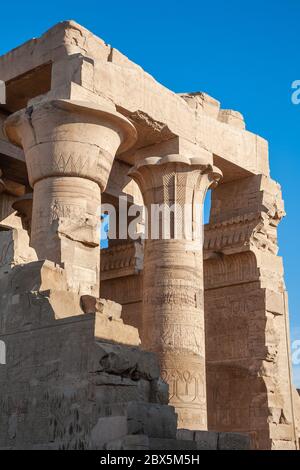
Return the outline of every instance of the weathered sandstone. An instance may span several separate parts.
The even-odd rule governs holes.
[[[282,260],[278,255],[277,227],[285,213],[279,185],[270,178],[267,140],[247,130],[243,116],[236,110],[222,109],[220,102],[202,92],[176,94],[161,85],[138,65],[73,21],[59,23],[41,36],[0,57],[0,78],[6,85],[6,104],[0,106],[0,340],[6,344],[6,364],[0,364],[0,449],[194,449],[295,449],[299,447],[300,401],[291,380],[288,308]],[[108,203],[116,210],[118,235],[100,255],[100,217]],[[145,237],[146,232],[157,227],[150,209],[155,205],[174,208],[168,238],[160,225],[156,237]],[[119,197],[129,211],[136,206],[146,210],[132,239],[126,234],[134,215],[123,223]],[[212,200],[209,223],[203,228],[202,209],[209,190]],[[179,238],[178,232],[189,224],[202,230]],[[192,207],[190,218],[178,214],[184,207]]]

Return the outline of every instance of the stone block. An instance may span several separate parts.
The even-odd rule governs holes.
[[[159,369],[157,357],[152,353],[141,350],[136,347],[130,347],[125,345],[111,344],[102,341],[96,341],[94,355],[94,369],[97,370],[104,371],[107,373],[135,379],[143,378],[147,380],[157,380],[159,377]]]
[[[177,432],[177,439],[180,440],[189,440],[193,441],[195,436],[195,431],[190,430],[186,429],[178,429]]]
[[[127,425],[127,432],[124,434],[145,435],[152,437],[167,439],[176,439],[176,434],[177,418],[173,407],[163,405],[139,402],[128,402],[126,403],[112,404],[104,406],[99,409],[100,418],[114,417],[119,418],[121,423],[125,418]],[[104,420],[100,422],[104,424]]]
[[[85,313],[100,313],[104,315],[109,319],[120,320],[122,311],[122,306],[119,304],[110,300],[104,299],[99,299],[90,295],[82,295],[81,298],[82,307]]]
[[[152,383],[143,379],[135,380],[125,377],[108,374],[102,372],[100,373],[96,373],[90,376],[90,383],[91,387],[95,387],[95,400],[102,405],[117,403],[121,403],[131,401],[148,402]]]
[[[196,443],[197,449],[198,450],[215,450],[217,449],[218,441],[218,434],[217,432],[209,431],[195,431],[195,435],[194,439]]]
[[[95,314],[95,337],[98,339],[121,344],[136,346],[140,344],[139,334],[137,328],[124,324],[121,318],[122,306],[115,302],[104,299],[98,299],[90,295],[83,295],[81,298],[81,305],[84,313]]]
[[[105,449],[108,450],[140,450],[144,451],[149,449],[149,440],[148,436],[142,435],[127,435],[126,437],[110,442],[109,443],[105,445]]]
[[[249,450],[250,448],[250,440],[249,435],[245,434],[220,432],[219,434],[218,441],[218,450]]]
[[[138,403],[129,403],[127,413],[129,434],[145,434],[150,437],[167,438],[171,438],[176,439],[177,416],[176,415],[173,407],[165,405]]]
[[[52,289],[47,291],[41,291],[40,294],[48,300],[50,305],[53,310],[56,319],[66,318],[74,316],[83,315],[84,313],[81,308],[80,301],[80,295],[75,292],[71,291],[57,290]]]
[[[111,416],[99,417],[95,425],[91,431],[91,442],[93,448],[101,448],[108,442],[113,441],[126,436],[127,432],[127,421],[126,414],[122,416]]]
[[[13,266],[17,264],[22,264],[38,260],[34,249],[29,246],[29,237],[27,231],[21,228],[16,228],[8,229],[0,228],[0,244],[1,248],[0,255],[0,267],[7,266]]]
[[[198,92],[194,93],[190,93],[180,94],[180,95],[187,103],[194,110],[202,112],[207,115],[214,118],[218,118],[220,107],[220,102],[207,94],[203,92]]]
[[[129,325],[125,325],[122,321],[109,318],[105,315],[101,313],[96,313],[95,330],[95,337],[98,339],[121,344],[128,345],[138,346],[140,342],[139,334],[137,329]]]
[[[218,443],[218,432],[210,431],[195,431],[184,429],[179,429],[177,432],[177,439],[183,441],[188,441],[186,440],[194,441],[196,446],[197,450],[216,450]]]
[[[68,286],[64,270],[59,266],[47,260],[39,260],[21,265],[17,265],[11,268],[0,269],[0,277],[1,281],[0,286],[0,295],[10,293],[11,295],[29,292],[45,291],[54,289],[58,291],[63,290],[68,291]]]
[[[277,424],[271,423],[270,426],[270,437],[274,440],[281,440],[292,441],[293,439],[293,428],[291,424]]]
[[[150,449],[153,450],[176,450],[180,451],[189,450],[197,450],[196,444],[194,441],[188,440],[165,439],[160,438],[151,438],[149,439]]]
[[[232,110],[228,109],[223,109],[219,111],[218,120],[225,123],[226,123],[234,127],[241,129],[245,129],[245,123],[242,114],[237,111]]]
[[[160,378],[157,380],[153,380],[152,383],[150,399],[151,402],[163,404],[167,405],[169,402],[169,386]]]

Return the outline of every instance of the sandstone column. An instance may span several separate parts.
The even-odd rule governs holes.
[[[44,101],[13,114],[7,120],[5,126],[7,135],[12,142],[24,149],[30,185],[34,188],[31,233],[31,246],[35,249],[39,259],[47,259],[64,266],[69,276],[70,287],[82,293],[90,293],[99,296],[99,222],[101,199],[101,193],[105,188],[116,152],[128,149],[135,142],[136,134],[133,125],[110,105],[106,104],[98,105],[81,101],[61,100]]]
[[[159,355],[163,379],[169,384],[169,394],[170,402],[177,410],[179,428],[206,429],[207,423],[205,365],[203,294],[203,274],[201,233],[195,235],[189,240],[185,233],[181,234],[181,228],[191,222],[184,214],[184,208],[193,207],[192,218],[195,227],[197,212],[200,219],[202,214],[195,209],[197,205],[202,207],[207,189],[221,177],[220,172],[207,163],[211,160],[211,155],[204,151],[199,158],[187,158],[180,155],[169,155],[161,158],[157,157],[146,158],[132,169],[130,173],[139,185],[143,196],[148,215],[148,238],[145,242],[143,286],[143,311],[142,344],[145,349],[155,352]],[[166,239],[161,226],[156,240],[151,238],[151,232],[154,228],[154,216],[150,209],[155,204],[170,208],[175,204],[177,207],[172,221],[169,239]]]

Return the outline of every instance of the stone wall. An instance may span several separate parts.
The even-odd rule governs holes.
[[[223,184],[213,192],[210,221],[205,230],[205,305],[208,409],[208,428],[216,430],[250,432],[253,448],[294,449],[296,445],[295,420],[292,392],[287,297],[284,284],[282,260],[277,255],[277,227],[284,213],[279,185],[263,176],[253,176],[246,179]]]

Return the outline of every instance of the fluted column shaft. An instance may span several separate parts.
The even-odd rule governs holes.
[[[170,403],[176,408],[179,428],[200,429],[207,429],[206,383],[205,374],[205,349],[203,295],[203,270],[201,232],[195,229],[195,224],[201,225],[202,209],[206,191],[220,175],[215,169],[197,159],[186,159],[179,155],[172,155],[161,159],[149,158],[132,170],[131,174],[139,185],[143,195],[148,217],[148,237],[145,242],[143,289],[143,313],[142,344],[145,349],[156,352],[160,360],[162,378],[168,383]],[[175,204],[169,239],[165,237],[161,227],[157,239],[150,238],[154,228],[153,204],[162,204],[169,208]],[[195,233],[190,237],[181,230],[191,223]]]

